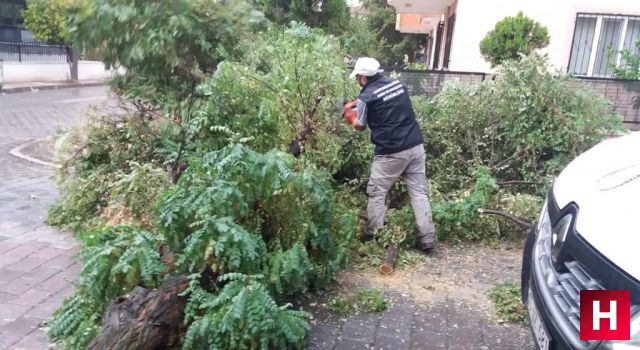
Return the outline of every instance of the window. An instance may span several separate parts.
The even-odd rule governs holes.
[[[0,0],[0,25],[15,26],[22,25],[23,23],[21,12],[25,7],[26,1],[22,0]]]
[[[578,76],[611,77],[613,73],[612,65],[625,65],[619,52],[624,49],[628,49],[637,54],[638,48],[636,44],[640,38],[640,17],[634,16],[610,15],[578,14],[577,16],[571,51],[568,71]]]

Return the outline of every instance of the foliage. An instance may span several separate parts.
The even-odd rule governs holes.
[[[187,294],[189,299],[185,322],[186,331],[185,348],[271,348],[300,347],[307,331],[306,313],[288,310],[276,303],[303,295],[309,287],[318,288],[325,286],[337,270],[343,268],[347,260],[349,244],[336,244],[336,234],[350,234],[356,230],[352,212],[333,212],[331,189],[310,170],[294,171],[289,166],[295,163],[292,157],[277,151],[261,154],[241,145],[232,145],[194,159],[175,187],[170,188],[160,199],[156,213],[157,228],[149,232],[126,226],[114,226],[85,237],[86,247],[80,257],[86,261],[76,294],[68,300],[56,316],[51,334],[68,348],[80,348],[95,334],[108,301],[117,296],[124,294],[137,284],[153,287],[165,275],[191,274],[192,280]],[[173,264],[166,264],[159,255],[161,246],[166,246],[176,258]],[[288,211],[273,205],[284,200],[289,205]],[[207,282],[204,276],[211,273],[219,278]],[[70,327],[85,324],[83,329]]]
[[[389,44],[386,41],[386,39],[380,36],[377,29],[371,28],[371,18],[367,15],[357,15],[351,17],[348,24],[348,28],[344,31],[340,37],[341,43],[348,55],[353,60],[359,57],[375,57],[385,64],[389,64],[389,59],[385,58],[385,53],[387,53]]]
[[[328,309],[336,313],[343,315],[354,313],[368,313],[381,312],[387,310],[391,305],[391,301],[383,296],[380,290],[376,289],[361,288],[357,288],[354,293],[345,294],[336,296],[329,301],[327,305]]]
[[[493,302],[499,317],[504,320],[511,322],[525,324],[527,323],[528,317],[526,309],[521,299],[520,284],[509,282],[504,282],[493,287],[488,293],[489,296]]]
[[[455,241],[467,239],[494,239],[502,237],[518,237],[521,230],[504,218],[477,213],[479,209],[494,209],[525,219],[533,219],[546,189],[554,177],[575,157],[609,135],[622,131],[621,117],[609,113],[608,102],[566,76],[555,76],[548,71],[545,57],[533,56],[517,61],[505,62],[500,68],[496,80],[467,85],[447,84],[442,91],[431,100],[418,97],[413,99],[418,118],[425,133],[425,146],[429,157],[428,176],[432,181],[429,190],[438,237]]]
[[[301,265],[292,265],[301,272],[309,271],[309,257],[319,268],[339,269],[346,252],[336,249],[334,234],[331,230],[331,190],[315,178],[310,172],[294,173],[288,168],[286,155],[275,151],[262,155],[242,146],[230,146],[219,151],[208,154],[201,161],[192,163],[175,188],[171,189],[160,201],[159,214],[161,227],[166,233],[168,242],[174,251],[182,253],[177,267],[181,270],[191,272],[201,271],[207,266],[213,266],[217,272],[233,272],[254,273],[260,271],[265,249],[277,253],[271,261],[277,267],[298,261]],[[278,269],[279,285],[286,285],[290,291],[305,291],[307,281]],[[291,212],[271,211],[273,203],[282,201],[279,195],[292,193],[287,202]],[[311,273],[310,279],[320,278],[314,282],[321,283],[322,278]],[[295,285],[286,283],[295,281],[301,284]]]
[[[124,67],[124,74],[117,79],[117,84],[127,95],[153,102],[168,111],[179,111],[179,115],[187,119],[190,114],[189,107],[179,104],[193,94],[195,87],[205,79],[207,73],[211,73],[222,60],[240,55],[246,44],[252,42],[252,30],[263,22],[263,15],[254,10],[245,1],[215,1],[167,0],[157,1],[151,4],[147,1],[94,0],[90,6],[73,18],[70,33],[76,42],[92,48],[100,48],[103,62],[109,67]]]
[[[28,0],[26,8],[22,13],[24,21],[25,27],[34,34],[37,39],[62,44],[68,42],[69,38],[69,16],[74,12],[79,11],[82,7],[87,5],[87,1],[83,0]]]
[[[150,218],[134,217],[132,221],[149,229],[133,229],[122,236],[134,250],[138,241],[149,241],[148,254],[163,252],[159,265],[140,258],[123,259],[129,254],[117,238],[101,239],[101,222],[82,228],[84,244],[101,260],[86,265],[81,275],[100,279],[101,296],[81,279],[78,290],[57,314],[52,335],[67,348],[82,348],[97,331],[108,301],[131,290],[132,283],[148,285],[164,277],[191,275],[186,314],[184,348],[300,348],[309,327],[304,312],[289,310],[286,305],[307,292],[325,287],[348,261],[358,225],[357,209],[347,204],[357,200],[348,184],[363,174],[342,172],[340,180],[346,188],[335,198],[331,179],[350,163],[364,158],[363,150],[348,147],[357,142],[364,143],[364,137],[347,139],[353,132],[340,121],[336,108],[337,98],[355,94],[357,87],[348,79],[338,40],[300,23],[286,28],[272,27],[261,33],[252,33],[254,19],[260,19],[242,2],[182,1],[153,3],[136,1],[98,0],[74,19],[73,34],[92,48],[99,47],[107,64],[124,66],[126,72],[115,88],[136,110],[124,118],[109,117],[85,131],[63,171],[65,196],[51,212],[51,221],[62,224],[83,222],[108,208],[126,208]],[[168,184],[160,169],[168,166],[176,184]],[[148,266],[156,267],[149,281],[146,271]],[[183,171],[179,177],[173,175],[178,164]],[[252,51],[239,44],[252,42]],[[126,261],[127,271],[120,267],[120,261]],[[87,198],[81,197],[81,190],[91,195]],[[358,163],[358,171],[367,168]]]
[[[380,244],[375,241],[370,241],[364,243],[358,244],[354,250],[353,268],[357,270],[367,270],[373,268],[378,268],[381,264],[386,254],[386,250]],[[401,249],[394,268],[397,270],[417,266],[424,261],[426,257],[424,253],[413,249]],[[405,246],[409,246],[409,241],[405,242]]]
[[[411,70],[428,70],[429,68],[427,64],[426,63],[416,62],[410,62],[409,64],[405,66],[406,69]]]
[[[374,289],[358,288],[356,290],[355,301],[354,305],[356,310],[367,313],[384,311],[391,306],[391,301],[383,296],[380,290]]]
[[[275,305],[275,301],[302,295],[310,285],[318,288],[327,284],[336,270],[344,267],[349,248],[337,245],[332,221],[331,190],[308,171],[296,173],[288,169],[293,157],[274,151],[262,155],[244,146],[236,145],[206,155],[199,161],[194,160],[174,189],[170,190],[160,202],[159,216],[161,227],[172,250],[180,254],[177,270],[197,273],[209,268],[217,275],[236,273],[265,275],[265,279],[246,280],[225,286],[219,293],[195,293],[190,299],[191,309],[201,309],[190,325],[185,340],[185,347],[235,348],[239,347],[284,348],[286,344],[298,346],[308,327],[303,320],[304,313],[287,311]],[[356,230],[352,221],[344,230]],[[345,217],[336,223],[346,224]],[[287,208],[280,207],[279,203],[285,203]]]
[[[502,189],[492,197],[487,207],[492,208],[497,208],[502,211],[525,221],[532,222],[536,220],[543,202],[543,197],[541,196],[515,192],[506,189]],[[493,227],[497,227],[497,235],[502,238],[522,238],[526,232],[519,226],[515,223],[500,216],[495,216],[491,218],[498,221],[496,226],[494,223]]]
[[[326,0],[322,1],[316,0],[253,0],[259,10],[263,11],[269,19],[278,24],[288,24],[293,21],[302,22],[311,27],[324,29],[327,33],[338,34],[344,31],[349,21],[349,10],[345,0]]]
[[[140,284],[150,288],[157,285],[165,268],[158,253],[162,239],[152,233],[129,226],[113,226],[96,232],[86,240],[86,244],[79,256],[85,263],[76,286],[75,294],[65,300],[62,307],[56,311],[50,325],[50,335],[56,340],[61,341],[64,347],[70,349],[83,349],[99,331],[99,323],[109,301],[118,296],[126,294],[130,289]]]
[[[332,298],[327,304],[327,308],[331,311],[340,315],[348,315],[351,310],[351,303],[349,299],[344,295],[339,295]]]
[[[122,170],[129,172],[133,163],[148,163],[162,165],[162,158],[158,156],[157,152],[162,146],[162,136],[158,128],[158,124],[145,118],[141,115],[135,113],[119,116],[103,115],[93,118],[85,129],[76,130],[72,138],[73,145],[69,145],[71,156],[64,160],[63,177],[74,175],[83,176],[104,167],[108,171]]]
[[[333,174],[338,171],[357,149],[346,147],[348,137],[358,137],[340,120],[336,106],[338,97],[355,96],[356,90],[354,84],[348,79],[339,44],[335,38],[324,36],[319,32],[301,24],[295,24],[286,30],[272,28],[241,63],[226,62],[219,66],[212,79],[202,87],[203,93],[210,97],[205,111],[196,115],[188,127],[193,137],[196,150],[202,152],[218,148],[231,141],[238,140],[261,152],[271,149],[289,150],[293,143],[300,145],[302,161],[309,161]],[[303,142],[296,141],[306,130],[310,131]]]
[[[412,239],[415,235],[414,215],[410,206],[404,206],[400,208],[387,210],[385,214],[385,224],[376,234],[378,243],[384,248],[391,246],[399,246],[408,242],[410,246],[414,240]]]
[[[413,53],[416,50],[421,39],[420,35],[401,33],[396,30],[396,12],[394,8],[382,0],[365,0],[361,2],[366,12],[362,17],[356,17],[352,19],[351,30],[345,32],[342,39],[345,49],[351,58],[356,58],[362,56],[376,57],[383,66],[393,66],[403,64],[405,60],[405,55],[408,56],[409,60],[413,60]],[[375,34],[375,39],[371,34]]]
[[[440,192],[445,193],[470,187],[474,180],[471,176],[477,166],[484,166],[499,183],[505,181],[523,181],[539,183],[543,186],[513,186],[515,190],[527,193],[543,195],[544,187],[569,161],[607,136],[623,130],[620,117],[609,112],[609,103],[577,82],[565,76],[556,77],[547,70],[546,59],[539,57],[530,57],[519,61],[506,63],[500,68],[496,81],[487,81],[471,85],[449,84],[429,102],[420,98],[414,99],[414,105],[425,133],[426,147],[429,158],[428,176],[436,182]]]
[[[506,60],[516,60],[523,56],[527,56],[535,50],[549,45],[549,37],[547,28],[520,12],[514,17],[507,17],[497,23],[494,29],[490,31],[480,43],[480,51],[486,60],[490,62],[493,68]]]
[[[112,187],[109,200],[108,209],[113,212],[106,214],[127,213],[138,222],[149,224],[151,220],[150,216],[158,196],[167,189],[170,183],[166,171],[148,163],[142,164],[135,162],[129,162],[130,173],[118,172]],[[109,214],[105,217],[109,218]]]
[[[635,80],[640,79],[640,38],[635,43],[635,48],[632,49],[628,48],[622,50],[618,53],[620,56],[620,65],[611,62],[615,62],[614,58],[616,55],[612,49],[609,49],[608,55],[609,61],[609,67],[613,69],[613,76],[619,79],[626,79]]]
[[[453,200],[438,202],[433,203],[433,218],[437,228],[437,232],[440,239],[446,238],[455,241],[459,241],[463,239],[474,239],[483,238],[479,235],[483,233],[479,224],[480,214],[478,210],[485,207],[493,194],[497,191],[497,186],[488,169],[481,167],[475,170],[475,184],[472,192],[465,191],[460,197]]]
[[[94,119],[86,129],[79,130],[72,134],[67,158],[58,176],[58,183],[64,194],[49,210],[48,224],[68,227],[78,231],[96,222],[92,219],[108,207],[116,210],[127,209],[135,218],[141,218],[149,215],[155,198],[168,183],[168,179],[159,168],[163,161],[156,151],[162,147],[162,138],[156,124],[137,115],[116,118],[105,116]]]
[[[96,171],[85,175],[66,179],[60,184],[64,195],[57,199],[55,203],[49,207],[47,222],[50,225],[64,227],[79,232],[88,225],[96,224],[93,218],[102,207],[106,207],[108,201],[104,198],[104,194],[110,192],[111,186],[113,182],[113,175],[107,172],[100,172]]]
[[[310,328],[305,319],[310,315],[302,311],[287,310],[288,306],[278,306],[258,277],[239,274],[229,274],[218,277],[219,282],[229,281],[218,294],[210,293],[198,287],[193,287],[188,291],[190,295],[186,313],[186,321],[191,324],[185,336],[183,349],[273,349],[302,348],[306,334]]]

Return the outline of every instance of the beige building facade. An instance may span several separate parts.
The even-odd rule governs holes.
[[[396,8],[397,14],[396,29],[402,32],[425,34],[425,40],[422,58],[432,69],[469,72],[492,72],[491,67],[480,54],[479,43],[498,21],[508,16],[514,16],[520,11],[548,28],[551,43],[540,52],[548,55],[551,65],[555,69],[569,72],[579,76],[598,77],[610,77],[612,73],[609,63],[625,63],[617,52],[624,48],[636,50],[636,43],[640,38],[640,1],[631,0],[460,0],[388,0],[388,4]],[[614,51],[613,57],[608,53]]]

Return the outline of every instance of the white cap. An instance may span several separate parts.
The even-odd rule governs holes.
[[[384,72],[380,69],[380,63],[376,59],[368,57],[362,57],[357,59],[353,72],[349,75],[352,80],[356,75],[367,76],[372,76],[379,73]]]

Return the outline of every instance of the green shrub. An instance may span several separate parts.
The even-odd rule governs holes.
[[[438,184],[440,192],[444,193],[472,187],[474,169],[478,166],[485,166],[497,182],[512,181],[540,182],[540,186],[514,186],[516,190],[532,194],[543,195],[545,186],[573,158],[606,137],[624,130],[621,117],[610,112],[609,103],[579,83],[565,76],[557,77],[548,71],[546,59],[539,57],[530,57],[517,62],[507,62],[499,70],[496,81],[487,81],[471,85],[449,84],[429,102],[419,98],[413,99],[425,136],[428,159],[428,176]]]
[[[535,50],[549,45],[549,37],[547,28],[520,12],[514,17],[507,17],[497,23],[494,29],[488,33],[480,43],[480,51],[487,61],[491,63],[492,67],[496,66],[507,60],[518,60],[523,56],[527,56]]]
[[[31,0],[27,2],[26,9],[21,12],[24,19],[25,27],[34,34],[37,39],[59,44],[67,43],[69,39],[69,14],[78,10],[87,3],[83,0]]]
[[[443,91],[430,100],[420,97],[414,98],[414,105],[425,136],[428,159],[428,176],[431,181],[431,200],[438,237],[455,241],[467,239],[490,239],[521,236],[522,229],[501,216],[490,216],[479,213],[478,209],[495,209],[529,221],[535,219],[541,200],[554,177],[575,157],[609,135],[621,132],[623,128],[620,117],[610,113],[609,103],[577,82],[565,76],[556,77],[548,71],[546,59],[533,55],[522,60],[505,62],[500,68],[496,80],[467,85],[447,83]]]
[[[622,79],[629,79],[636,80],[640,79],[640,38],[634,44],[635,48],[626,48],[618,52],[615,51],[611,48],[609,48],[608,55],[608,64],[609,68],[613,69],[613,74],[615,78]],[[620,64],[617,64],[617,60],[615,59],[617,55],[620,55]]]
[[[166,171],[148,163],[142,164],[135,162],[129,163],[130,173],[118,172],[110,194],[109,205],[111,209],[118,210],[125,210],[130,213],[135,219],[141,222],[149,222],[149,218],[156,202],[156,198],[168,188],[170,184],[169,178]]]

